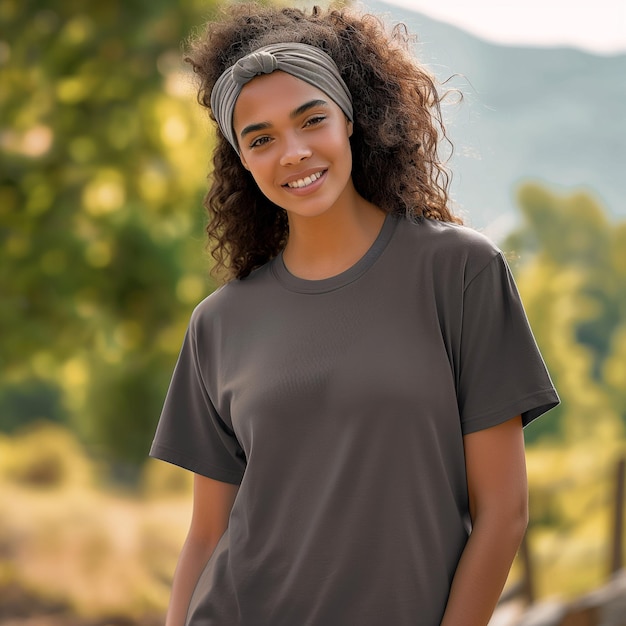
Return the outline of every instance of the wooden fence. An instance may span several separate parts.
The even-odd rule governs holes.
[[[612,500],[612,511],[607,554],[607,585],[571,603],[555,603],[545,608],[543,615],[536,611],[519,622],[520,626],[532,625],[537,626],[626,626],[626,571],[624,563],[625,508],[626,490],[626,458],[622,458],[616,463]],[[501,603],[520,596],[529,607],[535,604],[536,596],[534,563],[527,536],[520,547],[520,556],[523,572],[522,581],[503,594]]]

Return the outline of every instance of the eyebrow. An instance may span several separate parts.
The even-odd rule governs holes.
[[[293,119],[301,115],[310,109],[319,106],[328,106],[328,103],[324,100],[318,99],[314,99],[299,106],[289,114],[290,119]],[[251,133],[271,128],[271,123],[267,122],[259,122],[261,123],[252,124],[247,126],[241,131],[240,136],[242,138]]]
[[[310,101],[303,104],[290,113],[289,118],[293,119],[304,113],[310,109],[319,106],[328,106],[328,103],[326,101],[319,99],[315,99]]]

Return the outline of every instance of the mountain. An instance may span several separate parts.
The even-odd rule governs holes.
[[[459,105],[452,101],[444,107],[448,130],[456,151],[450,163],[453,172],[452,195],[458,209],[470,224],[499,236],[516,223],[515,188],[525,180],[537,180],[564,192],[583,187],[590,191],[614,216],[626,216],[626,55],[600,56],[570,48],[534,48],[512,47],[489,43],[451,25],[431,19],[422,14],[374,0],[367,0],[367,10],[384,18],[387,23],[405,22],[417,39],[414,49],[416,56],[430,67],[440,80],[452,79],[443,87],[460,89],[465,97]]]

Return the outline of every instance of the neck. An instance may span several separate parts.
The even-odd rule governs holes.
[[[355,194],[353,201],[340,207],[334,207],[320,215],[313,217],[289,214],[289,238],[283,254],[283,260],[291,273],[301,278],[313,280],[323,279],[339,274],[352,266],[365,254],[380,232],[386,214],[382,210]]]

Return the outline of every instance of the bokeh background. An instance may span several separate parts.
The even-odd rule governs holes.
[[[184,40],[220,9],[217,0],[108,0],[104,2],[0,0],[0,621],[4,624],[159,624],[167,605],[172,572],[190,518],[191,482],[189,474],[146,457],[191,309],[217,285],[209,278],[202,205],[214,132],[195,101],[192,78],[181,57]],[[391,23],[402,18],[417,34],[416,54],[465,99],[451,98],[445,110],[455,148],[453,198],[468,223],[492,236],[508,255],[539,344],[562,399],[562,405],[526,429],[531,497],[531,521],[524,552],[512,571],[506,594],[519,602],[514,610],[497,614],[499,623],[518,623],[529,598],[540,604],[568,603],[602,587],[622,565],[624,531],[615,526],[620,505],[618,467],[626,452],[626,219],[624,161],[626,138],[619,110],[626,54],[596,55],[566,48],[527,49],[491,43],[408,10],[372,2],[366,5]]]

